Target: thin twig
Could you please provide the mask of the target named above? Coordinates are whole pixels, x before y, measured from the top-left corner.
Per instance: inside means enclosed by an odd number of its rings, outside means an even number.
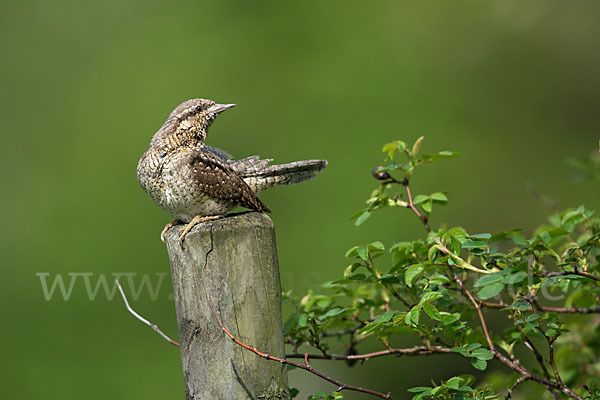
[[[302,369],[311,373],[337,386],[337,391],[339,392],[343,390],[355,391],[368,394],[385,399],[392,399],[391,393],[384,394],[376,391],[355,386],[345,384],[322,373],[314,369],[308,362],[309,355],[307,353],[303,356],[305,364],[304,365],[290,361],[264,353],[247,344],[242,342],[233,336],[230,332],[224,325],[220,317],[218,312],[216,312],[216,317],[220,326],[227,336],[229,336],[235,343],[257,355],[268,360],[275,361]]]
[[[555,378],[555,379],[558,383],[562,385],[563,383],[558,370],[555,362],[554,351],[554,346],[553,346],[555,339],[546,335],[546,334],[544,330],[542,330],[541,326],[538,326],[538,329],[543,335],[546,339],[548,344],[549,352],[549,362],[552,368]]]
[[[117,278],[115,282],[119,290],[124,301],[125,305],[127,309],[133,316],[146,325],[150,327],[171,344],[179,348],[179,343],[175,341],[170,338],[159,329],[158,326],[152,323],[141,316],[130,306],[126,296]]]
[[[555,212],[558,213],[560,210],[557,202],[551,199],[540,192],[533,184],[529,183],[528,182],[527,187],[534,197],[537,199],[543,204]]]
[[[532,305],[537,311],[550,312],[562,313],[583,314],[589,314],[600,313],[600,306],[588,308],[572,307],[552,307],[539,305],[535,299],[531,301]],[[510,305],[499,303],[487,302],[483,301],[484,302],[480,302],[481,306],[489,308],[506,308]]]
[[[398,292],[394,290],[393,289],[392,294],[395,298],[401,302],[410,310],[413,306],[398,293]]]
[[[576,269],[573,271],[549,272],[545,273],[538,273],[534,274],[534,276],[539,277],[553,277],[560,276],[575,275],[585,277],[593,280],[600,281],[600,276],[595,275],[578,269]]]
[[[511,398],[512,397],[512,393],[519,384],[522,383],[528,379],[528,377],[521,375],[515,382],[512,386],[508,391],[507,396],[504,398],[507,400]]]
[[[321,355],[317,354],[309,355],[309,357],[315,359],[338,360],[367,360],[373,358],[390,355],[403,356],[418,356],[436,354],[457,354],[450,348],[438,346],[432,346],[428,347],[424,346],[416,346],[409,348],[392,348],[385,350],[370,353],[360,354],[351,354],[347,355],[331,354]],[[303,358],[305,354],[296,353],[291,354],[287,354],[285,358]]]
[[[458,285],[461,290],[469,299],[472,303],[476,310],[478,315],[483,332],[489,348],[494,353],[495,348],[488,331],[486,323],[480,307],[478,302],[474,298],[468,289],[465,287],[463,282],[456,275],[454,271],[452,271],[453,276]]]
[[[431,232],[431,229],[428,223],[428,219],[419,212],[414,205],[411,192],[410,190],[409,183],[408,179],[405,178],[401,183],[405,188],[406,190],[408,199],[408,203],[407,207],[411,209],[421,221],[423,224],[427,232]]]

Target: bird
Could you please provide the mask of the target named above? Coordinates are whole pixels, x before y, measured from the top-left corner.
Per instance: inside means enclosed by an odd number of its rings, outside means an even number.
[[[185,237],[195,225],[208,221],[223,218],[226,214],[237,206],[263,213],[271,212],[268,206],[257,197],[258,193],[274,186],[294,184],[310,180],[327,167],[327,160],[306,160],[271,166],[272,159],[260,159],[258,155],[235,160],[228,152],[205,144],[210,126],[221,113],[235,106],[235,104],[219,104],[211,100],[198,98],[185,101],[175,108],[158,131],[152,137],[149,147],[140,158],[137,168],[137,179],[142,188],[158,206],[171,215],[174,220],[165,226],[161,233],[161,239],[164,243],[166,232],[174,226],[184,223],[187,225],[179,232],[179,243],[183,247]]]

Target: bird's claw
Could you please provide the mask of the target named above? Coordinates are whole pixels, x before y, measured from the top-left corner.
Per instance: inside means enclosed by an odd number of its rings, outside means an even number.
[[[182,221],[178,220],[174,220],[167,224],[166,224],[160,235],[161,240],[164,244],[166,241],[166,235],[167,231],[173,227],[182,223]]]
[[[197,215],[179,232],[179,244],[183,249],[183,244],[186,236],[193,228],[195,226],[203,222],[205,222],[219,219],[222,216],[201,216]]]

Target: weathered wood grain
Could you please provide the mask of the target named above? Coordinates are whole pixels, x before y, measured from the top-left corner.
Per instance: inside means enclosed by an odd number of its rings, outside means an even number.
[[[171,266],[186,394],[187,400],[214,399],[226,400],[249,399],[290,399],[285,365],[263,359],[237,345],[226,336],[217,322],[215,311],[219,311],[224,324],[236,337],[262,351],[280,357],[284,357],[281,314],[281,291],[273,223],[267,215],[252,212],[224,218],[216,221],[206,222],[196,227],[186,236],[184,247],[180,248],[178,232],[182,227],[172,228],[167,235],[167,245]]]

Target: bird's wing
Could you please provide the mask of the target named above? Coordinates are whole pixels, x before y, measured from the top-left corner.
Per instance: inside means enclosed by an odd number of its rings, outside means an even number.
[[[229,166],[227,162],[212,152],[198,150],[187,153],[186,161],[192,173],[192,178],[201,190],[214,198],[230,201],[237,205],[261,212],[270,212],[270,210],[256,195],[244,180]]]
[[[205,145],[202,148],[203,151],[206,151],[211,153],[215,155],[225,161],[230,162],[231,162],[232,158],[232,157],[229,153],[225,151],[211,146]]]

